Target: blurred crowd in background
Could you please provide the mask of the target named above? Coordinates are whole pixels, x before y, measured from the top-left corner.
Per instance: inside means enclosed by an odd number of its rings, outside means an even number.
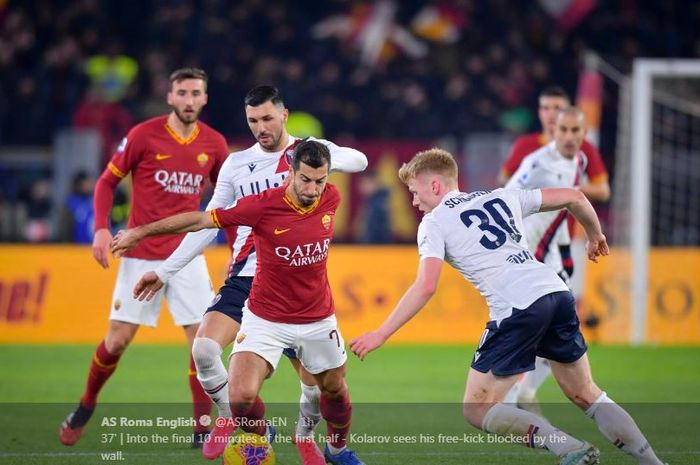
[[[475,0],[434,1],[188,0],[114,1],[84,0],[11,0],[0,3],[0,146],[50,146],[57,131],[68,127],[98,129],[106,162],[111,151],[134,123],[170,111],[165,102],[170,71],[183,66],[198,66],[210,73],[209,102],[202,118],[230,139],[250,138],[243,112],[242,98],[252,86],[267,83],[280,87],[289,108],[309,113],[322,123],[324,136],[330,139],[457,139],[472,131],[508,132],[514,135],[539,129],[536,115],[537,95],[548,84],[558,84],[574,94],[583,52],[591,48],[624,73],[628,73],[634,57],[700,57],[700,36],[694,30],[700,19],[700,2],[628,0],[585,2],[594,6],[574,22],[564,23],[539,1]],[[33,221],[45,219],[52,207],[50,173],[40,173],[30,184],[8,188],[4,181],[0,196],[0,211],[19,203],[27,228],[15,240],[43,241],[50,236],[30,229]],[[80,225],[91,218],[90,198],[94,179],[86,173],[75,173],[73,192],[60,202],[73,222],[51,238],[90,242],[89,227]],[[605,90],[600,149],[610,169],[614,150],[616,94]],[[6,239],[16,219],[12,214],[1,214],[0,232]]]

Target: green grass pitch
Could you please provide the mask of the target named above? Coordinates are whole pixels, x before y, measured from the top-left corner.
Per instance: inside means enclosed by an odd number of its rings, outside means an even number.
[[[63,447],[56,439],[59,424],[76,403],[83,389],[87,369],[94,346],[56,346],[0,345],[0,464],[106,464],[114,462],[130,465],[174,463],[181,464],[209,464],[187,444],[191,427],[143,423],[191,416],[186,376],[188,365],[187,350],[184,346],[152,346],[135,344],[126,352],[117,371],[100,395],[101,402],[81,441],[75,447]],[[354,407],[352,447],[368,465],[419,464],[556,464],[556,458],[549,453],[511,444],[494,444],[491,436],[481,434],[461,419],[460,406],[466,375],[473,350],[473,346],[401,346],[386,346],[363,362],[349,356],[348,378]],[[674,348],[593,346],[589,352],[595,380],[610,396],[630,411],[660,456],[671,465],[700,464],[700,436],[696,433],[700,417],[700,348]],[[281,442],[274,445],[279,465],[300,464],[296,451],[287,440],[291,437],[300,387],[290,365],[283,360],[275,376],[265,384],[262,395],[267,404],[267,415],[277,421]],[[603,464],[634,464],[634,460],[613,448],[597,430],[593,422],[566,401],[551,378],[539,392],[545,414],[556,426],[596,444],[601,450]],[[111,427],[109,418],[126,424]]]

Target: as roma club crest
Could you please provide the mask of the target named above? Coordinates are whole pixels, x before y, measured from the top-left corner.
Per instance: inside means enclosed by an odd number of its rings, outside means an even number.
[[[321,221],[323,226],[327,231],[329,229],[331,225],[332,217],[330,214],[326,214],[322,217]]]
[[[209,159],[209,155],[208,155],[205,153],[199,153],[201,154],[197,155],[196,159],[200,166],[204,167],[207,163]]]

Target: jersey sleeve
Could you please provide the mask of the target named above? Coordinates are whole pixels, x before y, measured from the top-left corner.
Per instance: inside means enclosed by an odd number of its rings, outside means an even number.
[[[441,231],[434,217],[430,216],[425,216],[421,222],[418,229],[417,238],[419,256],[421,260],[425,258],[437,258],[443,260],[445,259],[445,242]]]
[[[512,176],[516,171],[525,157],[528,153],[525,139],[520,138],[515,141],[506,160],[501,167],[501,172],[507,177]]]
[[[592,184],[603,182],[608,179],[608,174],[603,162],[601,155],[595,146],[593,146],[589,141],[584,141],[582,145],[582,150],[585,154],[587,159],[587,164],[585,171],[589,181]]]
[[[144,135],[142,134],[143,130],[139,128],[134,128],[124,137],[115,151],[107,167],[109,171],[120,179],[125,177],[139,162],[143,155],[143,151],[144,145],[143,141]]]
[[[212,184],[216,184],[223,166],[229,155],[228,146],[224,136],[217,132],[215,132],[217,140],[217,146],[215,156],[215,163],[210,173],[210,180]]]
[[[540,189],[535,189],[531,190],[518,190],[518,200],[520,204],[523,218],[535,213],[539,212],[542,202],[542,194]]]
[[[175,274],[183,268],[202,252],[207,245],[217,236],[217,229],[204,229],[199,231],[187,233],[182,241],[172,254],[154,270],[164,284]]]
[[[263,209],[264,209],[260,203],[261,199],[261,195],[244,197],[230,206],[225,208],[217,208],[209,211],[216,227],[221,229],[232,226],[245,226],[254,227],[261,218]]]
[[[517,168],[504,187],[507,189],[525,189],[533,187],[532,185],[533,173],[533,157],[529,156],[524,157],[518,168]]]
[[[224,207],[229,206],[235,201],[235,186],[233,181],[236,168],[235,159],[235,154],[231,154],[224,162],[216,182],[213,194],[205,210],[211,210]]]
[[[331,157],[331,171],[337,171],[349,173],[354,173],[364,171],[368,165],[368,161],[365,154],[355,149],[348,147],[342,147],[324,139],[309,138],[325,145],[329,150]]]

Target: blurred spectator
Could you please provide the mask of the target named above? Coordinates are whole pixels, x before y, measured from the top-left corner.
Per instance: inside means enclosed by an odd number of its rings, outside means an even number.
[[[91,88],[79,105],[74,114],[74,127],[79,128],[93,128],[97,130],[100,136],[102,148],[102,166],[106,166],[118,144],[126,135],[129,129],[133,124],[133,120],[128,111],[120,103],[107,101],[102,87],[97,86]]]
[[[229,137],[248,133],[245,122],[235,110],[247,88],[268,81],[284,91],[290,108],[311,113],[323,123],[327,137],[439,138],[445,136],[461,137],[471,131],[530,131],[535,129],[534,107],[537,89],[554,80],[571,92],[575,89],[581,52],[589,47],[627,73],[635,56],[697,57],[700,52],[695,26],[700,20],[700,8],[679,8],[672,2],[600,2],[577,23],[566,24],[542,7],[544,2],[476,1],[470,0],[409,2],[361,0],[350,2],[231,0],[183,1],[101,2],[94,0],[55,1],[10,1],[0,17],[0,143],[48,145],[56,128],[64,127],[77,106],[86,81],[101,88],[104,102],[122,102],[137,120],[161,112],[164,75],[173,67],[193,64],[212,70],[211,93],[216,96],[203,118]],[[77,76],[85,56],[85,76]]]
[[[132,58],[124,54],[122,45],[116,38],[109,41],[104,53],[98,54],[91,57],[86,61],[86,73],[90,79],[91,86],[99,88],[105,101],[110,102],[117,102],[121,100],[125,97],[130,86],[134,81],[138,73],[138,63]]]
[[[363,203],[361,209],[360,220],[362,223],[359,239],[360,243],[375,244],[382,244],[391,243],[392,239],[389,204],[390,190],[381,183],[377,172],[373,171],[365,171],[360,175],[359,190],[363,199]]]
[[[51,238],[52,232],[50,217],[52,207],[51,194],[51,184],[49,179],[40,179],[32,184],[30,188],[21,193],[18,199],[24,210],[24,239],[30,242],[46,242]]]
[[[62,212],[61,229],[60,239],[64,241],[84,244],[88,244],[92,242],[94,221],[93,198],[93,193],[95,180],[84,171],[80,171],[74,175],[72,183],[72,190],[67,199]]]

